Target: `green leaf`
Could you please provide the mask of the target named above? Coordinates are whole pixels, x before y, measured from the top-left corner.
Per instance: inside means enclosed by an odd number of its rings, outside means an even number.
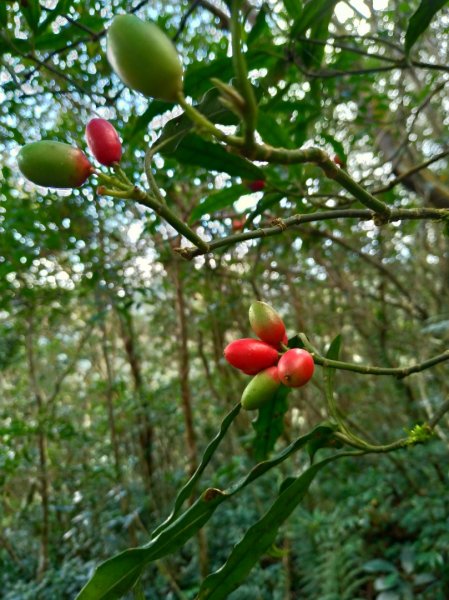
[[[240,491],[250,483],[262,475],[270,469],[281,463],[294,453],[306,446],[309,442],[327,432],[334,432],[335,426],[326,422],[319,425],[306,434],[298,438],[270,460],[266,460],[255,465],[251,471],[242,479],[235,484],[231,486],[225,491],[227,495],[231,496]]]
[[[252,424],[256,434],[253,443],[253,447],[256,460],[265,460],[274,447],[277,440],[283,432],[284,426],[284,416],[288,409],[287,397],[291,389],[284,386],[281,386],[272,400],[260,408],[257,417]]]
[[[336,370],[334,368],[324,367],[323,372],[325,384],[325,394],[330,414],[338,422],[338,413],[334,398],[334,382]],[[326,358],[333,360],[338,360],[340,352],[341,342],[341,335],[337,335],[333,340],[326,354]]]
[[[265,210],[274,205],[280,202],[285,196],[285,194],[277,192],[267,192],[259,201],[255,209],[249,216],[246,222],[246,225],[249,226],[258,215],[262,214]]]
[[[223,189],[210,195],[193,210],[190,217],[191,223],[206,214],[212,214],[217,211],[232,205],[241,196],[249,193],[248,189],[245,185],[237,184]]]
[[[72,0],[59,0],[56,6],[54,9],[47,12],[47,16],[39,26],[38,30],[38,34],[44,32],[57,18],[59,16],[68,12],[70,8]]]
[[[184,114],[169,121],[163,128],[161,135],[155,143],[153,148],[160,147],[167,154],[175,151],[185,136],[186,136],[193,130],[194,125],[190,119]],[[234,115],[220,103],[219,98],[220,95],[218,89],[214,88],[208,91],[204,96],[202,100],[195,108],[214,123],[219,123],[227,125],[234,124],[238,121],[235,115]]]
[[[201,586],[198,596],[198,600],[220,600],[228,598],[229,594],[238,587],[258,561],[260,556],[269,550],[274,543],[279,529],[302,500],[318,472],[326,465],[340,457],[340,455],[335,455],[320,462],[311,467],[304,472],[285,488],[262,518],[249,529],[241,540],[234,548],[224,565],[217,571],[206,577]]]
[[[341,335],[337,335],[331,343],[328,350],[326,354],[326,358],[333,360],[338,360],[339,358],[340,351],[341,345]]]
[[[145,546],[128,550],[102,563],[95,571],[91,579],[81,591],[75,600],[114,600],[128,591],[138,579],[145,565],[176,551],[195,535],[206,523],[221,503],[239,492],[253,481],[300,449],[324,429],[329,431],[329,425],[318,425],[314,430],[296,440],[271,460],[259,463],[243,478],[224,491],[208,488],[195,503],[173,520],[171,515],[163,525],[155,530],[153,539]],[[196,482],[238,411],[237,405],[226,417],[218,434],[207,448],[201,464],[197,471],[180,493],[175,503],[175,510],[179,510],[184,500],[188,498]]]
[[[217,59],[210,63],[206,63],[205,61],[197,62],[187,69],[184,79],[184,86],[185,94],[195,97],[204,92],[210,87],[210,78],[218,78],[225,82],[230,81],[234,75],[234,71],[231,57],[224,57]],[[263,68],[268,68],[275,60],[270,52],[274,49],[271,42],[263,48],[258,45],[255,49],[251,49],[244,55],[247,64],[248,70]]]
[[[266,143],[276,147],[283,147],[288,148],[292,147],[291,137],[288,134],[284,126],[281,126],[271,112],[261,110],[259,113],[258,120],[257,129]]]
[[[363,568],[364,571],[372,573],[376,573],[395,572],[396,568],[392,563],[383,559],[374,559],[364,563]]]
[[[171,523],[179,512],[183,504],[191,495],[195,486],[211,459],[214,453],[234,420],[240,412],[242,404],[238,403],[226,416],[221,423],[220,430],[207,446],[204,452],[200,463],[196,470],[190,479],[180,490],[175,500],[173,509],[167,520],[152,532],[152,537],[156,536]]]
[[[265,42],[267,38],[271,38],[271,30],[266,20],[266,8],[264,4],[258,12],[254,25],[252,26],[247,38],[247,44],[250,49],[254,45],[261,37]]]
[[[246,179],[264,179],[263,170],[246,159],[228,152],[223,145],[215,143],[206,140],[195,134],[191,133],[184,136],[173,152],[170,146],[165,146],[160,149],[162,154],[172,156],[182,163],[196,165],[210,171],[225,172],[233,176],[239,176]]]
[[[30,28],[33,32],[37,32],[40,18],[41,14],[41,9],[40,5],[39,0],[26,0],[26,2],[20,2],[20,9],[26,21]]]
[[[121,598],[135,583],[139,577],[145,564],[147,552],[141,548],[128,550],[102,563],[95,571],[94,575],[78,595],[76,600],[115,600]]]
[[[6,3],[4,2],[0,2],[0,25],[6,29],[7,25],[7,14]]]
[[[324,429],[316,434],[307,444],[307,449],[312,463],[316,453],[319,449],[329,447],[337,448],[341,448],[343,445],[338,439],[333,436],[334,432],[337,428],[336,424],[329,422],[328,425],[328,430]]]
[[[127,550],[103,563],[98,567],[90,580],[77,596],[76,600],[116,600],[129,591],[139,578],[145,565],[172,553],[180,548],[204,526],[220,503],[226,499],[226,495],[218,490],[209,489],[184,513],[168,526],[156,537],[145,546]]]
[[[292,29],[292,37],[300,36],[304,35],[309,28],[313,27],[317,27],[317,25],[323,18],[327,19],[329,10],[333,10],[336,0],[309,0],[310,1],[305,5],[301,15],[296,20]]]
[[[153,100],[143,114],[136,118],[133,128],[124,136],[123,142],[128,143],[136,137],[141,132],[145,130],[154,117],[163,114],[172,108],[172,104],[165,101],[157,100]]]
[[[303,8],[303,4],[302,0],[284,0],[284,5],[290,17],[294,20],[299,19],[302,13]]]
[[[418,8],[409,21],[405,37],[405,50],[407,55],[417,40],[425,31],[428,27],[432,19],[437,12],[446,5],[448,4],[448,0],[422,0]]]
[[[337,0],[327,2],[317,21],[311,28],[310,35],[310,39],[323,41],[327,40],[329,31],[329,26],[335,7]],[[309,44],[305,43],[303,49],[303,57],[304,63],[307,67],[311,67],[318,69],[321,65],[324,56],[325,46],[318,44]]]

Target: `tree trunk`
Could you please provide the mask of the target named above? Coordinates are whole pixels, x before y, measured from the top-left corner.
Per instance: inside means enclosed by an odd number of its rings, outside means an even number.
[[[41,498],[42,512],[41,540],[37,574],[37,578],[41,579],[47,569],[49,560],[49,536],[50,532],[49,513],[49,487],[48,470],[47,439],[45,428],[44,414],[45,410],[45,401],[38,382],[36,362],[34,350],[34,325],[33,316],[29,315],[28,326],[26,337],[26,348],[28,364],[30,387],[34,396],[36,406],[38,427],[37,441],[39,462],[38,469],[39,489]]]

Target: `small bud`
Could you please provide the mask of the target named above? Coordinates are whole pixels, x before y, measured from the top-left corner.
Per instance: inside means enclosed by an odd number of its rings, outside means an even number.
[[[252,181],[246,183],[247,187],[253,192],[259,192],[264,190],[266,184],[265,180],[261,179],[256,180]]]

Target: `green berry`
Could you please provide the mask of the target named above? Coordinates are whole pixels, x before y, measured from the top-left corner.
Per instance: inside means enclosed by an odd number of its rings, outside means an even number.
[[[90,162],[81,150],[64,143],[46,140],[26,144],[20,151],[18,158],[18,165],[21,172],[29,181],[41,186],[59,188],[75,188],[82,185],[94,170]]]
[[[107,35],[107,57],[113,69],[127,86],[149,97],[175,102],[182,89],[182,67],[176,50],[171,40],[154,23],[142,21],[133,14],[116,16],[113,20]]]
[[[258,373],[249,383],[242,394],[241,403],[242,407],[247,410],[254,410],[259,408],[273,399],[280,385],[280,383],[277,366],[272,366]]]

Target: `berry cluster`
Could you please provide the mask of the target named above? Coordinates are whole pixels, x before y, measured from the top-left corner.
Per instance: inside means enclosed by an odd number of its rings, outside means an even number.
[[[80,187],[95,170],[82,150],[65,143],[49,140],[42,140],[25,145],[21,150],[18,157],[18,165],[21,172],[27,179],[38,185],[62,189]],[[86,127],[86,139],[90,150],[98,162],[106,166],[112,166],[120,161],[122,154],[122,146],[117,132],[111,123],[101,118],[93,118]]]
[[[306,350],[297,348],[289,349],[284,321],[273,308],[264,302],[257,301],[252,304],[249,311],[249,317],[251,328],[260,339],[244,338],[233,341],[224,350],[225,359],[232,365],[245,373],[254,377],[244,390],[241,401],[242,407],[247,410],[258,409],[273,398],[281,384],[290,387],[300,387],[306,384],[312,377],[314,370],[314,362],[312,356]]]

